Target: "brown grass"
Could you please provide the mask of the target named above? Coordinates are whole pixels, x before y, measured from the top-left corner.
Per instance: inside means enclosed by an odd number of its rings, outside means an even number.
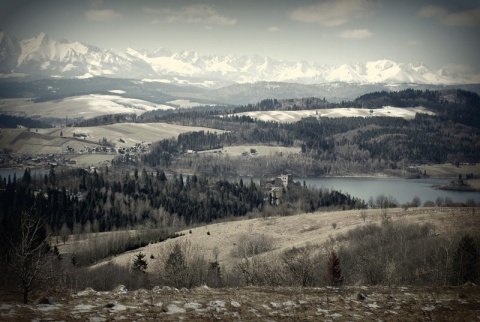
[[[452,164],[446,163],[448,164],[443,164],[425,165],[419,166],[418,169],[422,172],[426,171],[428,176],[435,177],[443,178],[450,177],[457,177],[457,179],[459,174],[464,175],[473,173],[476,177],[480,176],[480,164],[474,165],[461,165],[458,167]]]
[[[381,223],[381,210],[377,209],[366,210],[367,216],[366,221],[360,216],[361,210],[338,211],[307,213],[292,216],[259,218],[217,223],[181,231],[186,235],[160,243],[152,244],[134,251],[135,254],[141,251],[149,256],[153,254],[158,259],[172,243],[188,241],[197,247],[207,260],[214,260],[214,252],[218,257],[220,264],[229,267],[235,259],[232,255],[241,238],[247,234],[254,236],[263,235],[272,241],[272,250],[261,255],[277,254],[293,247],[300,247],[308,244],[317,245],[325,244],[338,235],[360,226],[372,223]],[[445,234],[452,235],[459,231],[468,231],[480,226],[480,218],[473,216],[471,208],[411,208],[406,211],[400,207],[386,211],[393,221],[403,221],[421,223],[432,223],[436,228],[436,234]],[[104,263],[111,262],[124,266],[129,264],[133,259],[134,254],[130,253],[118,255],[103,262]],[[154,259],[148,269],[155,269],[156,264]],[[335,222],[336,228],[331,227]]]

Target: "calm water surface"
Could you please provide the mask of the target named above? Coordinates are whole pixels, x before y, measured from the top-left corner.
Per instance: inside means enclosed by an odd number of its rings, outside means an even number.
[[[392,195],[400,204],[410,202],[417,195],[421,200],[422,204],[428,200],[434,201],[439,197],[449,197],[455,202],[464,202],[471,198],[478,204],[480,204],[480,192],[461,192],[442,190],[438,190],[432,187],[435,185],[448,183],[450,179],[412,179],[390,178],[294,178],[295,181],[305,182],[307,186],[329,188],[344,192],[367,201],[371,197],[375,198],[378,194]]]

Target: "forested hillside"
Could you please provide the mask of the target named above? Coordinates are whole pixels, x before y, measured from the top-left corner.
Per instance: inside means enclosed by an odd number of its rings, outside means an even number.
[[[0,114],[0,128],[15,128],[19,126],[21,126],[31,128],[48,128],[52,126],[40,120],[37,120],[25,117],[16,116],[10,115]]]
[[[0,182],[0,224],[2,237],[13,240],[18,237],[19,214],[35,209],[37,217],[44,218],[47,229],[54,235],[62,235],[109,231],[120,229],[134,229],[142,227],[167,230],[230,218],[243,217],[250,213],[268,213],[270,205],[264,198],[264,192],[253,181],[245,183],[241,180],[237,182],[208,178],[195,175],[183,177],[180,173],[168,179],[162,169],[151,172],[134,170],[130,171],[113,171],[106,168],[99,171],[88,172],[82,169],[56,172],[52,169],[44,178],[32,177],[27,169],[22,178],[3,178]],[[275,209],[289,214],[302,210],[313,211],[321,207],[365,208],[364,202],[348,195],[326,189],[308,189],[300,187],[292,187],[281,199],[284,210]],[[3,245],[8,246],[5,239]]]
[[[168,140],[156,145],[149,154],[142,157],[145,164],[189,168],[193,172],[215,175],[247,175],[262,176],[267,169],[273,173],[283,170],[301,176],[339,175],[404,170],[413,165],[428,163],[475,163],[480,161],[479,143],[480,139],[480,99],[477,94],[460,90],[439,92],[407,90],[396,93],[379,92],[365,95],[352,102],[345,102],[341,104],[331,104],[320,99],[286,100],[264,100],[255,105],[239,107],[233,111],[258,110],[270,110],[351,106],[377,108],[387,104],[399,106],[425,106],[436,115],[418,114],[413,120],[391,117],[381,117],[307,118],[295,123],[280,124],[255,120],[247,116],[228,115],[217,111],[203,112],[191,111],[156,117],[156,121],[186,125],[205,126],[230,131],[221,135],[200,132],[183,135],[175,140]],[[277,146],[301,146],[301,154],[292,159],[282,155],[257,157],[246,162],[239,160],[182,154],[188,150],[200,151],[237,145],[261,144]]]

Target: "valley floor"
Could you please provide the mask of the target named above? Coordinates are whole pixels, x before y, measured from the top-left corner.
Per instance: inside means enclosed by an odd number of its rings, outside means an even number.
[[[230,321],[335,321],[464,321],[480,320],[480,294],[479,287],[473,284],[460,287],[398,287],[379,286],[371,287],[359,286],[332,288],[289,288],[255,287],[213,289],[206,287],[179,290],[166,287],[155,287],[151,290],[139,290],[131,292],[120,286],[113,292],[99,292],[89,289],[59,298],[50,298],[51,304],[25,305],[14,302],[0,302],[0,321],[44,321],[48,320],[79,321],[114,321],[118,320],[137,321],[209,321],[213,320]]]

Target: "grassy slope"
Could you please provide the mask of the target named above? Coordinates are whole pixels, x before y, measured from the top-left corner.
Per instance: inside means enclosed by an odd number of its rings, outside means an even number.
[[[242,241],[238,239],[246,234],[252,235],[256,234],[268,236],[274,240],[274,248],[271,252],[280,252],[290,248],[310,244],[323,244],[329,241],[330,237],[369,223],[381,223],[380,209],[367,210],[366,224],[361,217],[359,210],[324,212],[319,212],[283,217],[269,217],[218,223],[191,229],[182,231],[186,235],[175,239],[149,245],[143,248],[108,259],[101,264],[112,262],[122,265],[128,265],[132,262],[134,255],[141,251],[149,257],[152,253],[155,257],[154,261],[150,259],[148,269],[155,270],[165,250],[173,243],[180,241],[188,241],[193,245],[209,260],[214,260],[214,252],[218,252],[218,260],[223,265],[230,266],[235,259],[231,257],[231,253],[237,243]],[[411,222],[423,223],[428,222],[436,225],[436,233],[453,235],[457,230],[469,230],[480,226],[480,218],[471,215],[472,209],[452,208],[412,208],[407,211],[398,208],[387,211],[393,220],[403,220]],[[331,225],[336,222],[336,229]]]
[[[160,123],[120,123],[118,124],[94,127],[77,127],[46,129],[31,130],[30,132],[25,129],[0,129],[0,147],[11,149],[13,153],[40,154],[61,153],[66,151],[67,146],[74,148],[77,152],[87,146],[92,147],[98,146],[98,142],[104,138],[113,143],[118,147],[130,147],[142,142],[153,142],[169,138],[176,137],[181,133],[201,130],[215,132],[223,132],[215,129],[199,127],[192,127]],[[73,133],[79,134],[83,133],[87,135],[86,140],[78,139],[73,137]],[[120,137],[126,142],[119,142]],[[60,136],[62,131],[63,137]]]

